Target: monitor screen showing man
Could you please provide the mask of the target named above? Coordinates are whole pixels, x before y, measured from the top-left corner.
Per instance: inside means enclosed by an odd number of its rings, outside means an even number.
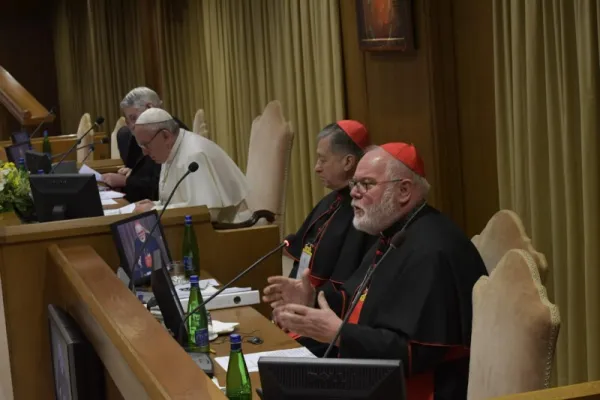
[[[115,241],[117,245],[121,258],[121,265],[131,279],[133,270],[134,273],[133,280],[137,281],[143,278],[151,275],[153,263],[153,255],[156,250],[161,250],[162,258],[168,264],[171,259],[163,237],[162,228],[155,229],[151,237],[149,234],[157,219],[157,213],[153,211],[138,215],[118,222],[112,226]],[[138,254],[137,260],[133,259]]]

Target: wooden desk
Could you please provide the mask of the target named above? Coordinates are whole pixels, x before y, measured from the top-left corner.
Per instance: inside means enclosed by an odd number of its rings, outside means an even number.
[[[115,173],[125,165],[121,159],[97,159],[95,160],[90,160],[85,163],[91,168],[102,174],[109,173]]]
[[[22,225],[21,221],[14,212],[6,212],[4,213],[0,213],[0,226],[9,226]],[[115,205],[108,205],[102,207],[107,210],[112,209],[117,209],[125,206],[129,204],[125,199],[122,198],[114,200],[118,203]]]
[[[50,267],[53,273],[49,278],[59,289],[49,295],[49,302],[66,310],[75,318],[106,368],[105,379],[107,385],[116,385],[117,392],[108,396],[109,400],[116,399],[226,399],[223,394],[154,318],[119,279],[99,255],[89,246],[59,248],[53,244],[49,249]]]
[[[0,360],[10,360],[10,364],[0,368],[0,386],[11,388],[15,399],[44,399],[52,390],[52,381],[48,335],[47,309],[48,301],[62,289],[56,285],[49,264],[47,249],[54,244],[60,247],[91,246],[114,272],[119,264],[109,225],[128,216],[120,215],[36,224],[9,226],[0,226],[0,276],[5,324],[0,330],[6,329],[6,342],[0,341]],[[200,252],[200,262],[219,282],[227,282],[260,257],[279,244],[279,229],[274,225],[227,231],[214,231],[207,207],[192,207],[167,210],[162,220],[165,236],[174,259],[180,259],[183,240],[183,221],[185,215],[192,215]],[[273,256],[241,280],[239,286],[248,286],[263,291],[267,277],[281,273],[281,257]],[[268,315],[268,305],[261,304],[254,307]],[[35,384],[31,383],[35,376]]]
[[[223,322],[238,322],[240,325],[236,328],[235,333],[239,333],[243,339],[242,349],[245,354],[255,353],[300,347],[300,345],[270,321],[251,307],[240,307],[236,308],[210,311],[213,319]],[[226,380],[226,373],[214,359],[215,357],[228,356],[230,353],[230,344],[228,339],[228,335],[223,335],[211,342],[211,348],[215,350],[217,354],[212,356],[215,367],[215,374],[221,386],[225,386]],[[259,373],[254,371],[251,376],[253,395],[253,399],[259,399],[255,389],[261,387]],[[247,343],[245,339],[250,336],[257,336],[263,339],[263,343],[259,345]]]
[[[594,381],[558,387],[548,389],[511,395],[495,398],[495,400],[600,400],[600,381]]]
[[[50,136],[49,138],[52,150],[52,155],[62,154],[68,151],[73,145],[77,139],[77,135],[73,134],[68,135]],[[110,143],[104,144],[95,144],[95,150],[93,154],[94,159],[100,161],[110,159]],[[43,137],[40,137],[42,133],[38,133],[39,136],[31,140],[32,147],[35,151],[42,152]],[[10,140],[8,141],[0,141],[0,160],[7,161],[5,148],[13,144]],[[95,143],[102,139],[109,137],[106,132],[94,132],[93,137]],[[73,151],[65,160],[76,160],[77,151]]]
[[[0,214],[0,226],[4,226],[19,225],[22,223],[21,221],[14,212],[6,212]]]

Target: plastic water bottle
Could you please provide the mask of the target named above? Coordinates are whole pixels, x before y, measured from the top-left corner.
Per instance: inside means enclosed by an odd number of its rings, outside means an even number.
[[[231,334],[230,337],[231,348],[226,378],[226,396],[231,400],[252,400],[252,391],[251,382],[241,345],[242,345],[241,336],[238,334]]]
[[[37,172],[38,175],[42,175],[46,173],[44,171],[43,169],[39,169]]]
[[[194,229],[192,225],[192,217],[188,215],[189,216],[185,216],[184,234],[183,239],[182,254],[184,265],[185,275],[187,279],[192,275],[200,275],[199,262],[199,253],[198,246]]]
[[[206,309],[203,305],[202,307],[189,317],[187,321],[188,334],[188,345],[192,350],[204,353],[210,353],[210,347],[209,338],[208,319]],[[190,278],[190,293],[188,301],[188,308],[187,313],[189,314],[197,308],[203,301],[202,295],[199,286],[199,280],[197,275],[192,275]]]
[[[22,171],[26,171],[25,162],[24,158],[19,158],[18,163],[18,169]]]

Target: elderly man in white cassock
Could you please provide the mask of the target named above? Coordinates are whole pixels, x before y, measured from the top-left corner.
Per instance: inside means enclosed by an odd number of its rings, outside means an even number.
[[[204,205],[208,207],[213,221],[224,222],[240,222],[252,216],[246,205],[245,199],[249,191],[245,176],[229,156],[215,143],[197,134],[182,129],[169,113],[159,108],[149,108],[138,117],[133,132],[135,138],[143,153],[161,165],[159,185],[159,201],[142,200],[136,204],[135,212],[142,212],[163,207],[180,178],[187,172],[189,164],[195,161],[199,166],[198,170],[187,177],[176,190],[168,208],[172,208]]]

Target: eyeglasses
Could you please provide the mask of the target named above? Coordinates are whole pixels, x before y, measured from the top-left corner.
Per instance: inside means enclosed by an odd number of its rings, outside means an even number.
[[[365,179],[361,180],[352,179],[349,181],[349,185],[350,191],[356,187],[359,193],[366,193],[375,186],[383,184],[399,182],[406,179],[397,179],[385,181],[381,181],[379,182]]]
[[[148,147],[157,136],[160,132],[164,131],[166,129],[159,129],[152,137],[148,142],[141,144],[136,138],[136,141],[139,147],[145,150],[148,150]]]

